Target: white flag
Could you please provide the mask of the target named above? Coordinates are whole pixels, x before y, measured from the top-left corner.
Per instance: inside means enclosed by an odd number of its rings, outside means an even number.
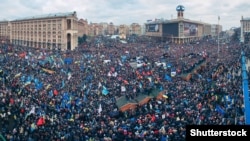
[[[121,92],[125,92],[126,91],[126,87],[125,86],[121,86]]]
[[[34,105],[29,113],[29,115],[34,114],[35,114],[35,107]]]
[[[101,104],[99,104],[98,113],[100,114],[102,110],[102,108]]]
[[[98,88],[102,87],[101,81],[100,83],[99,81]]]

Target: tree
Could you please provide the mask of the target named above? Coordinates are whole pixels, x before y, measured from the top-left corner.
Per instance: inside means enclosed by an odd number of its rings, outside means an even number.
[[[85,34],[84,33],[82,37],[78,37],[78,44],[80,45],[86,42],[87,38],[87,35]]]
[[[234,30],[234,34],[232,36],[232,41],[239,41],[240,37],[240,31],[241,33],[240,29],[241,30],[240,28],[235,28]]]

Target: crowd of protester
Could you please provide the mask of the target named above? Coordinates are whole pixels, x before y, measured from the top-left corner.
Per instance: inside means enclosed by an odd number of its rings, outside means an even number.
[[[197,44],[166,44],[145,38],[137,37],[134,42],[122,43],[116,40],[105,44],[105,38],[98,38],[98,43],[92,42],[78,47],[72,51],[68,51],[40,49],[8,44],[2,44],[0,50],[0,136],[3,140],[18,141],[42,141],[46,140],[55,141],[155,141],[171,141],[184,140],[186,135],[185,125],[189,124],[208,125],[221,125],[244,124],[244,110],[240,70],[241,69],[240,54],[241,46],[237,43],[232,42],[221,46],[219,54],[212,40],[202,40]],[[153,98],[147,103],[143,105],[138,105],[136,109],[132,109],[121,113],[116,103],[121,96],[126,96],[128,100],[133,99],[141,94],[145,94],[149,88],[158,89],[164,92],[164,97],[160,99]],[[140,56],[143,56],[143,65],[137,68],[130,65],[131,61]],[[202,63],[206,66],[194,73],[189,81],[183,80],[183,74],[191,73],[195,69],[199,67]],[[161,61],[168,65],[154,65],[158,61]],[[177,75],[170,75],[174,70]]]

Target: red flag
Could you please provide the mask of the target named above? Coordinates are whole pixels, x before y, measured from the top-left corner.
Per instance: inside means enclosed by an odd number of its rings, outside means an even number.
[[[56,97],[58,95],[58,91],[55,89],[53,92]]]
[[[37,126],[41,126],[45,124],[45,120],[42,116],[41,119],[40,117],[37,123]]]

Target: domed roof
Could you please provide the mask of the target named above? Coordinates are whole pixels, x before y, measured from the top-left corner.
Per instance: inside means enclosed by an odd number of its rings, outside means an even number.
[[[176,11],[184,11],[185,9],[186,8],[182,5],[178,5],[176,8]]]

